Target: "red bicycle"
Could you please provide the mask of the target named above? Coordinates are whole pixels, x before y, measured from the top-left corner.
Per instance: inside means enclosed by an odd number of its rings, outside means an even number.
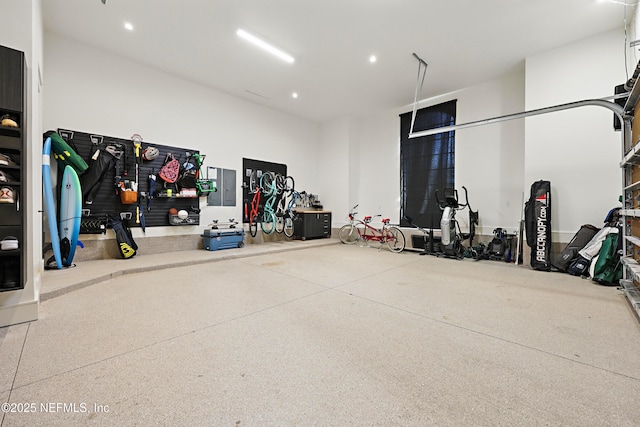
[[[342,243],[347,244],[354,244],[362,239],[368,247],[370,241],[380,242],[380,248],[385,244],[393,253],[398,253],[404,250],[406,242],[404,234],[398,227],[389,225],[391,219],[387,218],[382,218],[382,228],[376,228],[370,225],[373,218],[372,216],[365,216],[363,220],[359,220],[355,218],[357,205],[350,210],[348,215],[350,223],[340,228],[339,233],[339,237]]]
[[[261,215],[259,211],[261,195],[261,191],[259,187],[255,187],[255,190],[251,204],[251,209],[249,215],[249,229],[251,237],[256,237],[258,228],[258,222]]]

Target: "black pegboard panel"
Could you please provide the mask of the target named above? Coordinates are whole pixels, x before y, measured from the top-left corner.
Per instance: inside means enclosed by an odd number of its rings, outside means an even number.
[[[259,177],[265,172],[272,172],[287,177],[287,166],[288,165],[245,158],[243,158],[243,175],[242,179],[243,195],[243,222],[248,224],[248,217],[244,214],[251,210],[251,203],[254,196],[249,184],[250,176],[253,171],[257,171]],[[265,200],[262,197],[259,206],[259,211],[263,210]]]
[[[193,154],[199,151],[190,149],[167,146],[142,140],[142,149],[148,146],[156,147],[161,154],[152,161],[139,160],[138,173],[138,189],[139,193],[149,194],[150,183],[149,176],[152,172],[156,175],[155,194],[165,192],[168,187],[172,190],[172,197],[154,197],[151,201],[150,210],[147,209],[149,199],[145,197],[140,199],[140,209],[144,216],[146,227],[163,226],[170,226],[169,209],[188,210],[190,220],[187,225],[199,225],[199,216],[195,213],[199,208],[199,198],[175,197],[179,192],[180,188],[174,184],[167,184],[157,176],[164,163],[166,154],[171,153],[181,164],[187,161],[188,153]],[[116,163],[119,174],[124,179],[135,181],[135,148],[132,140],[63,129],[58,129],[58,133],[66,141],[91,165],[90,158],[97,148],[113,143],[121,145],[125,152]],[[136,210],[137,204],[129,205],[122,204],[116,189],[115,179],[116,173],[116,167],[110,167],[106,172],[98,190],[93,199],[93,203],[89,205],[83,199],[83,209],[89,209],[92,217],[107,215],[119,216],[123,212],[131,213],[132,219],[127,223],[131,227],[138,227],[142,225],[136,223]],[[57,182],[61,182],[61,170]]]

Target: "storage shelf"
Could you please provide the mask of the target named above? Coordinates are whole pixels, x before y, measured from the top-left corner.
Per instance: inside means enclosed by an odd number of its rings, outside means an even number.
[[[11,136],[7,136],[0,134],[0,151],[4,154],[9,154],[9,155],[21,152],[21,138]]]
[[[640,162],[640,143],[638,143],[633,146],[629,152],[625,154],[625,155],[620,163],[620,167],[622,168],[626,166],[631,166],[636,164]]]
[[[630,257],[622,257],[621,260],[627,272],[627,279],[620,282],[621,287],[629,303],[634,310],[640,320],[640,291],[635,283],[640,283],[640,264],[634,259]]]
[[[625,240],[635,245],[636,246],[640,247],[640,238],[633,236],[625,236]]]
[[[11,236],[19,242],[18,249],[0,250],[0,292],[16,291],[24,288],[26,279],[25,266],[25,251],[22,244],[25,240],[26,232],[24,225],[24,211],[20,205],[25,198],[27,170],[28,166],[24,149],[24,138],[27,125],[24,110],[24,90],[25,62],[23,53],[0,45],[0,84],[3,90],[3,95],[0,99],[0,117],[7,114],[17,123],[17,127],[0,125],[0,153],[9,156],[16,165],[0,165],[0,170],[7,175],[8,182],[0,182],[0,187],[11,187],[14,198],[14,203],[0,203],[0,241]],[[3,308],[12,306],[8,305]]]
[[[626,187],[624,187],[624,190],[627,191],[640,190],[640,181],[639,181],[631,184]]]
[[[6,250],[0,250],[0,257],[4,257],[13,256],[13,257],[18,256],[21,254],[21,250],[19,247],[18,249]]]
[[[640,98],[640,78],[634,84],[633,88],[630,92],[627,100],[623,108],[623,111],[628,114],[632,112],[635,108],[636,104]]]
[[[624,266],[628,269],[628,271],[635,273],[633,274],[638,274],[637,278],[640,279],[640,264],[633,258],[629,256],[624,256],[626,257],[621,257],[621,261]],[[633,278],[636,279],[636,277]]]
[[[622,216],[629,217],[640,218],[640,209],[624,209],[620,211],[620,212]]]
[[[198,199],[198,196],[186,196],[174,195],[170,196],[162,195],[154,195],[153,198],[173,199]]]
[[[199,214],[192,212],[188,212],[188,217],[183,219],[178,217],[178,215],[168,214],[169,224],[173,226],[182,226],[195,225],[199,225]]]
[[[620,283],[622,285],[622,289],[633,310],[635,311],[636,315],[640,320],[640,290],[636,287],[632,281],[625,280],[621,280]]]
[[[1,126],[0,124],[0,135],[11,137],[15,137],[19,138],[21,135],[21,128],[18,128],[6,126]]]
[[[640,190],[640,181],[632,182],[640,165],[640,141],[637,136],[639,123],[640,111],[636,111],[637,104],[640,99],[640,79],[636,79],[623,108],[623,112],[626,121],[636,119],[633,123],[633,129],[629,129],[627,125],[623,127],[623,141],[628,141],[633,137],[627,132],[636,133],[636,141],[629,141],[632,145],[631,149],[625,153],[620,164],[620,168],[625,168],[622,179],[623,201],[626,207],[636,203],[635,191]],[[632,254],[640,247],[640,237],[633,235],[633,228],[630,219],[640,218],[640,209],[622,209],[621,213],[624,223],[622,230],[624,241],[623,250],[624,256],[620,257],[624,271],[624,279],[619,282],[623,292],[639,321],[640,321],[640,290],[637,285],[640,281],[640,264],[634,259]],[[640,68],[640,62],[637,63],[636,70]],[[623,151],[625,147],[623,142]]]

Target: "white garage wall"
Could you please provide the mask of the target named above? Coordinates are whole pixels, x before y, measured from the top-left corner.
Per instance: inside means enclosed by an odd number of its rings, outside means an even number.
[[[456,187],[467,186],[472,207],[480,213],[480,234],[489,235],[496,226],[515,230],[521,217],[523,197],[527,199],[531,183],[539,178],[552,181],[554,242],[567,242],[582,224],[589,223],[599,226],[609,209],[616,206],[621,184],[620,157],[620,133],[612,131],[612,112],[599,107],[586,107],[577,109],[456,131]],[[615,31],[528,58],[524,72],[421,102],[420,108],[454,99],[458,100],[457,124],[581,100],[612,95],[614,86],[625,82],[622,31]],[[380,213],[399,222],[399,114],[411,110],[411,105],[401,110],[391,111],[362,119],[350,119],[354,129],[360,128],[359,135],[344,138],[359,147],[356,155],[359,167],[356,196],[350,203],[358,202],[362,213]],[[465,211],[458,219],[466,228],[468,215]],[[334,217],[337,221],[342,222],[343,215]]]
[[[299,188],[319,195],[326,208],[334,211],[334,226],[341,224],[349,208],[358,202],[362,213],[379,213],[399,222],[399,114],[410,110],[412,106],[363,118],[342,118],[320,125],[270,110],[52,34],[45,36],[45,106],[44,129],[62,127],[123,137],[139,132],[147,141],[196,148],[207,154],[208,164],[240,171],[242,156],[288,164]],[[566,112],[526,119],[518,120],[457,131],[456,187],[468,187],[472,207],[480,212],[480,233],[490,234],[494,227],[515,228],[520,217],[522,196],[534,179],[550,179],[554,186],[554,230],[569,237],[584,222],[601,223],[602,212],[613,205],[620,186],[619,159],[619,134],[611,132],[611,115],[606,109],[594,111],[578,110],[572,126],[567,126]],[[613,32],[596,38],[529,58],[526,77],[520,73],[422,102],[421,107],[458,98],[458,124],[584,98],[606,96],[624,79],[619,50],[620,32]],[[579,174],[592,167],[606,169],[606,178],[598,174],[597,187],[590,187],[589,193],[604,194],[594,207],[593,194],[579,208],[568,210],[577,202],[575,176],[563,178],[569,171],[564,164],[566,158],[574,158],[578,150]],[[202,220],[241,216],[242,210],[238,208],[206,208]],[[185,230],[168,227],[151,231],[160,235]],[[539,152],[555,148],[551,162]],[[578,141],[578,147],[567,148],[565,139]],[[586,158],[597,159],[594,164],[584,163]],[[593,211],[588,218],[579,211]],[[594,156],[589,154],[597,149],[604,151]],[[466,226],[465,212],[459,219]],[[575,134],[574,128],[584,129],[579,135]],[[561,132],[572,128],[569,137]],[[583,64],[579,73],[575,64]],[[606,167],[601,154],[607,156]],[[597,144],[604,139],[610,143]],[[558,151],[563,140],[565,147]]]
[[[456,187],[461,191],[461,185],[467,187],[472,208],[480,212],[480,233],[490,234],[495,227],[515,228],[520,218],[522,193],[522,176],[524,145],[524,125],[521,120],[456,131]],[[399,110],[391,111],[359,120],[359,147],[357,155],[359,167],[357,196],[350,203],[360,203],[360,212],[387,215],[395,222],[399,222],[400,198],[400,167],[399,150],[400,114],[412,110],[411,105]],[[523,111],[524,106],[523,73],[517,73],[501,79],[421,102],[420,108],[457,99],[457,124]],[[468,226],[468,214],[465,210],[458,218],[464,228]]]
[[[600,227],[609,209],[619,205],[618,198],[621,192],[621,172],[619,165],[621,154],[621,133],[612,131],[613,113],[607,109],[599,107],[582,107],[576,109],[526,118],[525,183],[527,191],[531,183],[542,178],[552,182],[552,220],[553,240],[567,242],[582,224],[590,223]],[[526,62],[526,109],[534,109],[576,101],[613,95],[614,87],[626,81],[624,59],[624,35],[622,31],[613,31],[528,58]]]
[[[318,195],[325,209],[332,211],[332,221],[335,226],[345,218],[350,207],[352,187],[356,185],[356,179],[351,176],[357,172],[358,165],[354,161],[356,142],[352,140],[354,120],[346,117],[342,117],[324,123],[321,127],[321,147],[317,161],[319,178],[318,187]]]
[[[460,193],[462,185],[468,189],[471,207],[479,212],[479,222],[478,233],[491,236],[494,229],[500,227],[512,232],[517,230],[522,210],[522,170],[524,162],[524,123],[521,119],[456,131],[456,185]],[[524,111],[524,74],[518,73],[504,78],[469,88],[459,93],[457,123],[461,124]],[[467,225],[469,215],[465,212],[458,220]]]
[[[269,109],[94,48],[51,33],[45,33],[44,129],[64,128],[128,139],[134,132],[142,135],[145,141],[166,145],[196,149],[207,155],[205,165],[237,170],[237,207],[206,207],[206,201],[201,198],[201,223],[205,224],[213,219],[242,218],[242,212],[242,157],[287,164],[289,174],[295,177],[297,189],[318,193],[318,161],[320,128],[318,124]],[[173,234],[201,233],[201,227],[149,227],[146,236]],[[134,228],[134,237],[142,235],[141,230]]]
[[[356,202],[360,203],[359,212],[363,215],[379,215],[390,218],[394,224],[399,222],[400,198],[400,153],[399,138],[400,120],[397,113],[393,112],[387,114],[380,114],[360,120],[359,145],[355,156],[359,165],[357,180]]]

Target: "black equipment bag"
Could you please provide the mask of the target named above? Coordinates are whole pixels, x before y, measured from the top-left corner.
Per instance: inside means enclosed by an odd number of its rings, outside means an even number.
[[[197,169],[192,169],[184,170],[186,169],[181,169],[179,177],[177,182],[180,188],[196,188],[197,184]]]
[[[562,271],[567,271],[572,262],[578,257],[578,252],[587,245],[599,230],[600,229],[590,224],[586,224],[581,226],[580,230],[576,233],[568,244],[559,255],[558,255],[553,259],[552,264],[554,267]]]
[[[498,228],[493,230],[494,237],[487,245],[488,258],[496,260],[504,260],[505,256],[507,250],[506,233],[502,228]]]
[[[526,237],[527,243],[531,249],[531,267],[536,270],[546,271],[550,271],[551,267],[550,257],[551,247],[551,194],[550,181],[540,180],[532,184],[530,197],[525,206],[525,217]]]
[[[591,261],[581,255],[577,255],[577,256],[571,263],[567,268],[566,272],[572,275],[577,276],[583,276],[588,275],[588,271],[590,266]]]
[[[93,203],[94,199],[108,172],[113,169],[116,164],[117,160],[122,153],[119,148],[113,145],[108,145],[105,147],[97,147],[92,153],[88,169],[81,177],[81,186],[83,193],[83,200],[84,204],[89,205]]]
[[[118,247],[118,252],[123,259],[128,259],[136,255],[138,247],[132,236],[131,232],[126,221],[122,221],[116,217],[109,217],[109,224],[115,233]]]

